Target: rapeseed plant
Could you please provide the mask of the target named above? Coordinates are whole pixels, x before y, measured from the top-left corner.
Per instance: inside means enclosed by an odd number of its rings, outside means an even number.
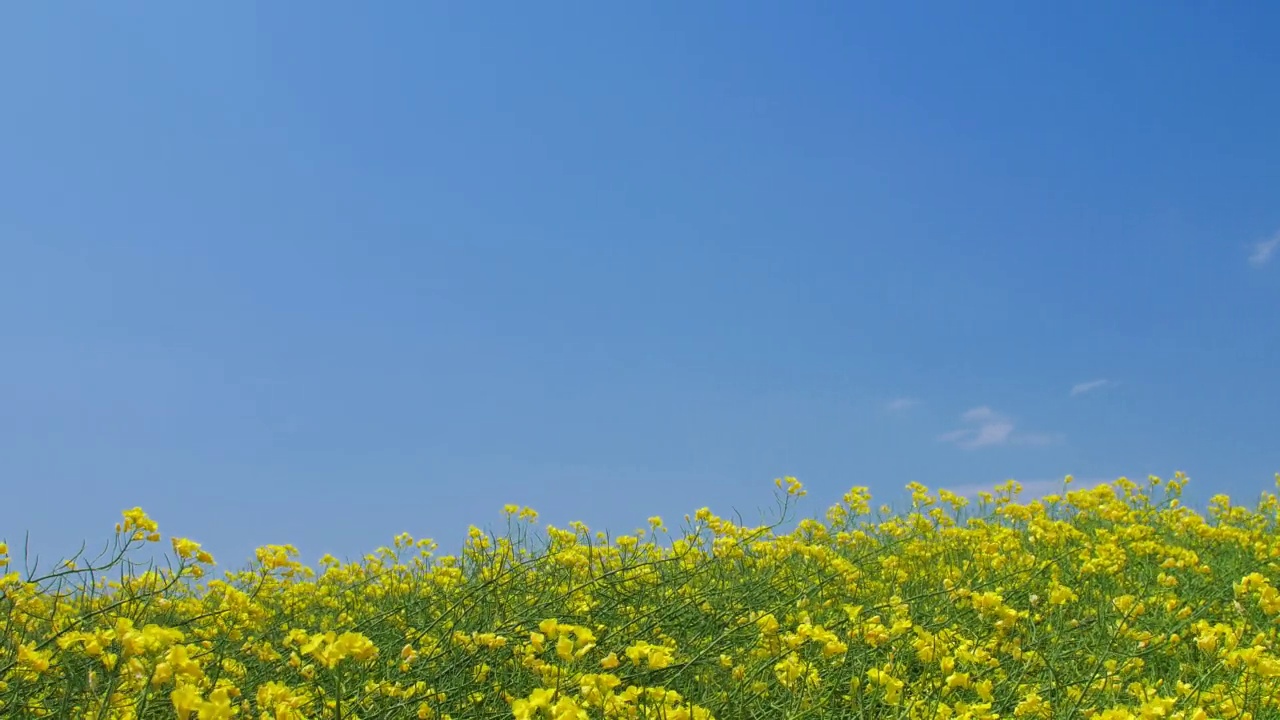
[[[962,496],[912,483],[910,511],[872,516],[870,492],[855,487],[823,515],[783,532],[783,522],[806,491],[795,477],[776,481],[782,520],[751,528],[703,509],[686,518],[679,534],[656,516],[634,533],[614,538],[580,524],[544,528],[545,542],[534,543],[535,510],[507,505],[508,535],[499,538],[472,527],[460,554],[436,556],[436,544],[404,533],[356,563],[322,557],[318,572],[300,563],[292,545],[260,547],[249,567],[210,579],[214,559],[193,539],[171,537],[175,566],[138,568],[129,555],[161,540],[158,524],[139,507],[124,511],[111,556],[97,564],[74,559],[42,577],[0,574],[0,717],[244,720],[514,718],[518,720],[800,718],[927,720],[1065,719],[1120,720],[1272,720],[1280,717],[1280,499],[1268,492],[1253,509],[1216,495],[1202,515],[1180,503],[1186,476],[1075,489],[1024,503],[1013,480],[981,495],[976,509]],[[0,573],[9,567],[9,546],[0,542]]]

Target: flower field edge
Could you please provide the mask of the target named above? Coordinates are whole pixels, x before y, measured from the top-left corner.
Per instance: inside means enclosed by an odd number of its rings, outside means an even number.
[[[261,547],[248,567],[213,578],[214,559],[195,540],[162,537],[157,523],[140,508],[125,510],[108,551],[93,561],[77,556],[39,575],[12,570],[9,546],[0,542],[0,717],[220,720],[235,718],[502,718],[563,720],[597,718],[829,718],[957,720],[1092,718],[1098,720],[1271,720],[1280,716],[1280,499],[1269,491],[1251,508],[1218,494],[1201,513],[1181,503],[1185,474],[1073,489],[1068,475],[1059,493],[1024,502],[1014,480],[971,499],[912,483],[910,507],[899,513],[873,512],[867,488],[853,488],[824,514],[781,529],[806,491],[796,478],[777,479],[778,520],[750,527],[700,508],[672,531],[662,518],[650,518],[645,530],[615,537],[582,525],[541,526],[533,509],[507,505],[505,536],[471,528],[461,552],[441,556],[435,543],[404,534],[354,563],[323,557],[317,570],[301,564],[292,545]],[[148,548],[166,549],[164,566],[134,560]]]

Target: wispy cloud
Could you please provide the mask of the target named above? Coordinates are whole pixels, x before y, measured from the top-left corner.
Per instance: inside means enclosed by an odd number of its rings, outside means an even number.
[[[892,400],[887,403],[885,407],[890,413],[901,414],[906,412],[920,405],[920,401],[913,398],[901,397]]]
[[[1006,444],[1014,430],[1014,424],[1007,418],[997,413],[987,406],[981,406],[965,412],[960,419],[970,427],[951,431],[940,436],[940,440],[953,443],[962,447],[973,448]]]
[[[1070,396],[1076,396],[1090,392],[1107,386],[1112,384],[1108,379],[1098,379],[1095,380],[1079,383],[1071,387]]]
[[[961,415],[961,422],[967,426],[939,435],[939,441],[951,443],[966,449],[971,449],[1012,444],[1025,445],[1047,445],[1059,442],[1064,438],[1059,434],[1051,433],[1022,433],[1016,432],[1015,424],[1011,418],[986,406],[980,406],[969,410]]]
[[[1248,259],[1249,264],[1255,267],[1261,267],[1267,264],[1272,258],[1280,247],[1280,230],[1275,235],[1269,239],[1255,243],[1252,247],[1252,251]]]
[[[1018,497],[1026,502],[1052,494],[1058,494],[1062,492],[1064,487],[1064,478],[1056,479],[1036,479],[1024,481],[1017,481],[1023,490]],[[945,488],[953,493],[964,497],[975,498],[982,492],[993,492],[995,487],[1004,481],[996,481],[988,484],[968,484]],[[1068,490],[1087,490],[1112,481],[1106,478],[1097,477],[1095,478],[1073,478],[1073,482],[1065,488]]]

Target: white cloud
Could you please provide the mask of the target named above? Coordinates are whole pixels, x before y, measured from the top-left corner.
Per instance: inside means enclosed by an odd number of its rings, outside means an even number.
[[[1254,267],[1261,267],[1269,262],[1278,249],[1280,249],[1280,230],[1272,238],[1255,243],[1252,247],[1252,251],[1247,261]]]
[[[1022,488],[1022,492],[1017,497],[1024,501],[1029,501],[1049,495],[1062,493],[1064,486],[1064,478],[1056,479],[1036,479],[1025,481],[1017,481]],[[945,488],[951,492],[964,497],[975,498],[982,492],[989,492],[994,494],[994,488],[998,485],[1003,484],[1003,480],[986,484],[969,484]],[[1065,488],[1069,491],[1076,490],[1087,490],[1112,481],[1105,478],[1073,478],[1073,482]]]
[[[912,398],[903,397],[892,400],[885,405],[886,409],[892,413],[904,413],[920,404],[919,400]]]
[[[939,441],[951,443],[966,449],[972,449],[1010,444],[1033,445],[1046,445],[1060,442],[1063,438],[1060,434],[1040,433],[1015,433],[1015,423],[1008,417],[987,406],[978,406],[967,411],[961,415],[962,422],[969,426],[944,433],[938,437]]]
[[[1110,385],[1110,381],[1106,379],[1099,379],[1080,383],[1073,386],[1070,392],[1071,396],[1077,396]]]
[[[999,419],[1000,416],[995,413],[989,406],[980,406],[967,411],[962,415],[962,419],[966,421],[983,422]]]

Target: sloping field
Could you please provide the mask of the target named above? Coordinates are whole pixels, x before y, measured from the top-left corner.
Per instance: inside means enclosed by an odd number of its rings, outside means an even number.
[[[162,540],[155,523],[138,508],[124,513],[112,555],[93,565],[68,565],[34,580],[12,571],[0,581],[0,716],[8,718],[556,718],[928,718],[1270,719],[1280,717],[1280,536],[1280,503],[1269,493],[1251,510],[1217,496],[1203,515],[1179,504],[1185,476],[1139,484],[1126,480],[1021,504],[1012,481],[969,508],[964,498],[911,485],[913,508],[894,517],[872,515],[869,492],[856,487],[820,521],[802,520],[794,531],[740,526],[703,508],[671,528],[652,517],[649,532],[611,538],[580,525],[538,529],[534,511],[508,505],[509,532],[498,538],[474,529],[460,556],[436,557],[431,544],[404,535],[355,564],[324,560],[318,574],[300,564],[290,546],[261,548],[252,567],[214,580],[207,554],[193,541],[171,537],[172,568],[130,568],[129,557]],[[795,479],[778,480],[781,517],[788,518],[805,492]]]

